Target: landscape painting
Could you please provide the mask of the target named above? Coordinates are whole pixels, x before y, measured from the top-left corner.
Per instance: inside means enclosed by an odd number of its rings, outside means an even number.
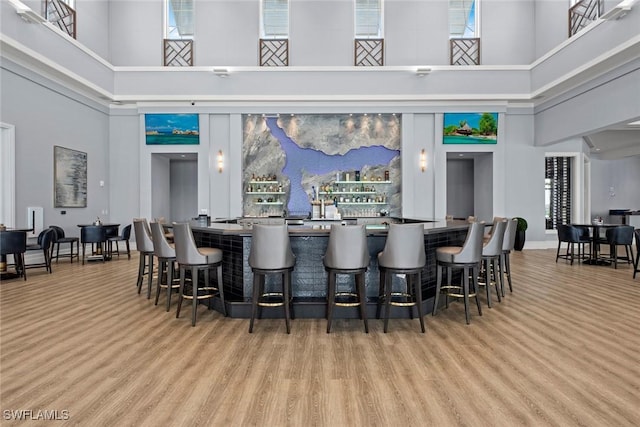
[[[146,145],[199,145],[199,114],[187,113],[189,114],[145,114],[145,125]]]
[[[54,208],[62,208],[87,207],[87,153],[58,146],[54,146]]]
[[[443,136],[443,144],[497,144],[498,118],[498,113],[485,113],[444,113]]]

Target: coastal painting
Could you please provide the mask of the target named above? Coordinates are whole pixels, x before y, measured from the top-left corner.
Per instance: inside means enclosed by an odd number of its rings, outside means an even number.
[[[190,114],[145,114],[145,125],[146,145],[199,145],[199,118],[198,114]]]
[[[444,113],[443,136],[443,144],[497,144],[498,118],[498,113],[485,113]]]
[[[87,153],[58,146],[54,146],[54,208],[80,208],[87,207]]]

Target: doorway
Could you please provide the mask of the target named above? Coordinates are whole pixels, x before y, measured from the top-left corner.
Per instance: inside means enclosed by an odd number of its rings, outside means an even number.
[[[15,218],[15,126],[0,122],[0,199],[2,202],[0,212],[0,223],[8,227],[16,227]]]
[[[479,152],[448,152],[447,157],[447,186],[446,197],[447,215],[451,215],[455,218],[465,219],[469,216],[473,216],[482,221],[492,221],[493,215],[493,153]]]
[[[164,217],[167,222],[173,222],[188,221],[198,215],[198,157],[197,153],[153,153],[152,158],[151,172],[152,180],[152,218]]]

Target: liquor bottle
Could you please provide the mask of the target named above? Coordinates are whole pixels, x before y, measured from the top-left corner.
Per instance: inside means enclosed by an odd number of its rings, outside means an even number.
[[[389,172],[390,171],[386,170],[384,172],[384,177],[385,181],[389,181]]]
[[[360,181],[360,172],[361,171],[357,170],[355,172],[355,181]]]

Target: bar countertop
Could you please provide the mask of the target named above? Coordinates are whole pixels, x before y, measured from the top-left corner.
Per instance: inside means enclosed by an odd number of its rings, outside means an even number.
[[[368,235],[386,235],[389,223],[422,223],[426,234],[431,234],[446,231],[467,229],[468,225],[467,221],[459,220],[448,221],[439,219],[378,217],[374,218],[350,218],[339,220],[287,220],[290,236],[307,236],[328,235],[332,225],[338,224],[349,225],[365,224]],[[192,229],[196,231],[214,234],[244,236],[250,236],[253,224],[271,224],[282,223],[283,218],[241,218],[237,219],[214,219],[207,225],[195,220],[191,222]]]

